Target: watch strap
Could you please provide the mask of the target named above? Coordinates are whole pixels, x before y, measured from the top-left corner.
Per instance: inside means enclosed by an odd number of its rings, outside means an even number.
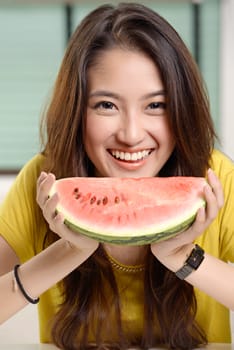
[[[204,251],[200,246],[196,244],[189,256],[186,260],[183,266],[179,270],[175,272],[175,275],[182,280],[184,279],[191,273],[195,270],[197,270],[200,265],[204,259]]]

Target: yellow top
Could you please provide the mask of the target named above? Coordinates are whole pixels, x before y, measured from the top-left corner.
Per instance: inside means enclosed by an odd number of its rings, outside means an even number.
[[[41,212],[35,201],[36,193],[36,181],[40,173],[40,168],[44,158],[40,155],[37,155],[22,169],[0,209],[0,232],[14,250],[22,263],[28,260],[43,249],[43,240],[46,228],[45,222]],[[220,152],[215,150],[212,156],[211,165],[214,170],[222,182],[226,200],[223,208],[216,219],[196,242],[202,246],[206,252],[223,260],[234,262],[234,166],[232,162]],[[123,324],[125,329],[132,329],[135,333],[140,335],[142,331],[142,317],[143,311],[142,298],[143,294],[142,271],[141,267],[134,273],[119,269],[114,267],[114,272],[121,291],[121,296]],[[210,297],[200,291],[196,290],[196,294],[198,305],[197,320],[206,332],[209,342],[231,342],[229,319],[229,311],[223,306]],[[50,324],[59,302],[59,291],[56,285],[42,295],[38,307],[39,313],[40,335],[41,342],[50,342]]]

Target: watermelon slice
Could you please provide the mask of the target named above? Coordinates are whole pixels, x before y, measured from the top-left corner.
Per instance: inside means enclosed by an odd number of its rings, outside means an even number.
[[[113,178],[109,177],[103,178],[74,177],[57,180],[54,184],[51,190],[50,195],[57,192],[59,196],[59,203],[56,210],[63,213],[65,218],[65,224],[74,231],[84,234],[101,242],[106,242],[116,244],[141,245],[167,239],[188,228],[194,220],[197,212],[199,208],[205,205],[203,194],[203,189],[206,183],[206,179],[199,177],[175,177],[161,178],[157,177],[145,178]]]

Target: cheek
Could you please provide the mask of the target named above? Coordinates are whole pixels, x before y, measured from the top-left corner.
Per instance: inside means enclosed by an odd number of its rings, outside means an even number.
[[[97,138],[97,136],[94,132],[93,134],[93,130],[89,128],[87,128],[84,136],[84,146],[87,153],[90,158],[91,154],[95,153],[98,147],[99,141]]]
[[[175,145],[175,138],[173,133],[167,121],[162,119],[163,120],[159,120],[156,126],[155,131],[155,137],[160,144],[166,146],[170,149],[172,148],[173,149]]]
[[[86,128],[85,135],[84,139],[85,147],[97,147],[102,144],[103,144],[110,134],[111,131],[106,120],[103,120],[105,119],[94,116],[87,116],[86,121]]]
[[[96,143],[96,138],[97,136],[95,132],[94,131],[93,127],[90,127],[87,122],[86,129],[84,136],[84,141],[85,145],[87,145],[91,144]]]

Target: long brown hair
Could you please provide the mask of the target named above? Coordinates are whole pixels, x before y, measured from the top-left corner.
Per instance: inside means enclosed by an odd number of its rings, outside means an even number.
[[[91,12],[80,24],[72,36],[65,54],[56,82],[52,98],[45,115],[42,131],[46,128],[46,140],[43,152],[46,158],[45,169],[54,173],[57,178],[72,176],[94,176],[93,166],[87,156],[83,144],[87,98],[87,72],[103,51],[115,47],[122,47],[143,52],[154,61],[160,72],[166,93],[169,122],[176,141],[175,148],[171,156],[160,172],[159,176],[183,175],[188,176],[204,176],[207,168],[216,137],[209,109],[208,99],[200,73],[189,51],[178,34],[167,21],[150,9],[140,4],[124,3],[116,6],[104,5]],[[118,300],[118,290],[112,270],[100,247],[97,252],[63,281],[64,295],[64,302],[56,316],[52,334],[54,342],[60,347],[68,349],[85,348],[87,344],[87,330],[93,319],[99,317],[99,326],[96,330],[96,343],[102,347],[101,329],[107,325],[103,322],[108,316],[109,304],[101,287],[104,278],[113,294],[116,311],[116,325],[119,337],[116,347],[122,349],[130,345],[121,328],[120,306]],[[194,320],[196,312],[196,303],[192,286],[179,280],[149,253],[145,277],[146,286],[145,291],[145,331],[138,345],[146,348],[162,343],[172,348],[189,349],[206,341],[205,336]],[[161,330],[161,339],[155,339],[151,321],[157,316]]]

